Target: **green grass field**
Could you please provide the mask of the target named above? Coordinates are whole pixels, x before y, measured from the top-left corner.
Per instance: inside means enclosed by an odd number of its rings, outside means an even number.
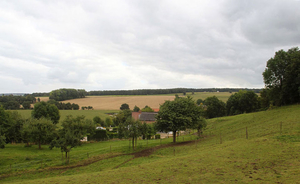
[[[116,110],[60,110],[60,122],[64,120],[68,115],[77,116],[85,115],[86,119],[90,119],[92,120],[95,116],[99,116],[102,120],[104,120],[108,117],[110,116],[105,113],[110,113],[119,112]],[[30,118],[31,116],[31,111],[33,110],[14,110],[16,111],[24,118]]]
[[[24,162],[39,158],[43,160],[48,159],[50,165],[43,165],[39,162],[35,165],[30,166],[27,173],[23,173],[2,179],[0,183],[295,183],[299,182],[300,174],[300,105],[292,105],[267,111],[213,119],[208,121],[208,126],[203,138],[198,141],[181,146],[169,147],[158,149],[148,156],[135,158],[131,155],[123,155],[103,160],[84,166],[80,167],[50,170],[51,160],[58,160],[57,165],[61,164],[61,154],[59,149],[48,150],[44,144],[44,150],[37,150],[35,146],[26,149],[20,145],[9,145],[1,151],[1,172],[14,173],[25,168],[18,168],[17,164],[31,165]],[[97,157],[105,157],[109,154],[115,155],[129,152],[129,145],[128,141],[111,141],[85,144],[71,151],[72,164],[88,161],[86,152],[90,152],[89,159],[97,159]],[[179,141],[194,139],[195,137],[187,135],[179,137]],[[145,140],[139,142],[139,149],[148,147]],[[155,146],[160,144],[159,139],[152,142],[148,142],[148,146]],[[172,139],[165,139],[162,144],[167,144]],[[110,144],[113,149],[110,153]]]

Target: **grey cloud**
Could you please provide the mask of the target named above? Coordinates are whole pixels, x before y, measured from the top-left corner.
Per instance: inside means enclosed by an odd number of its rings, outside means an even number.
[[[244,0],[204,1],[177,1],[172,0],[156,1],[85,1],[81,0],[75,1],[68,0],[58,1],[35,1],[1,1],[0,6],[0,26],[4,28],[0,30],[0,77],[8,76],[19,82],[23,82],[24,88],[35,91],[63,87],[86,88],[87,90],[187,87],[263,87],[262,74],[267,60],[274,55],[275,49],[286,49],[300,44],[299,1],[248,1]],[[35,74],[29,66],[22,69],[13,66],[19,63],[28,63],[34,67]],[[7,61],[15,63],[10,67],[2,63]]]

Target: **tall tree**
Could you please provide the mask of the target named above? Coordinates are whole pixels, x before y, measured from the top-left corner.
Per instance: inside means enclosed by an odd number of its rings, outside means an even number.
[[[274,104],[278,106],[283,105],[300,102],[300,96],[299,92],[300,82],[300,52],[298,47],[297,47],[287,50],[289,51],[280,50],[275,53],[275,56],[267,61],[267,65],[263,75],[265,86],[269,91],[268,96]]]
[[[230,96],[226,104],[227,115],[232,115],[241,114],[245,112],[248,113],[253,112],[260,108],[259,100],[258,99],[258,95],[256,94],[252,91],[242,91],[242,90]]]
[[[207,118],[212,118],[225,116],[226,112],[226,107],[224,102],[220,100],[215,96],[211,97],[209,97],[205,99],[204,104],[206,106],[206,110],[205,113]]]
[[[52,119],[50,120],[54,123],[52,124],[57,124],[59,122],[60,116],[58,108],[55,105],[44,102],[39,102],[41,103],[36,103],[32,112],[31,113],[33,118],[39,119],[42,118],[42,117]]]
[[[171,131],[173,132],[173,141],[175,144],[176,140],[176,135],[177,131],[183,130],[194,127],[197,122],[199,121],[202,111],[200,107],[196,105],[195,101],[189,96],[187,98],[183,98],[177,97],[172,101],[165,101],[165,103],[160,106],[160,111],[158,112],[156,125],[155,125],[157,130],[166,132]]]

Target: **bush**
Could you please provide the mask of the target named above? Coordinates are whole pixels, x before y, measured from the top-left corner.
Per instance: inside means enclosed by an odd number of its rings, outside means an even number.
[[[91,136],[88,136],[88,140],[90,141],[91,140],[101,141],[108,140],[109,136],[108,137],[108,132],[106,130],[98,129],[96,131],[95,129],[95,134]]]
[[[118,137],[118,133],[108,132],[108,135],[109,139],[117,139]]]
[[[160,134],[156,134],[155,137],[155,139],[160,139]]]

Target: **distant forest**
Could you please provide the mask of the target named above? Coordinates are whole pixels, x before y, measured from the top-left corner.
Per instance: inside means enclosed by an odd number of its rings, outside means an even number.
[[[239,92],[240,90],[251,91],[255,91],[253,92],[258,93],[263,89],[259,89],[237,88],[205,88],[201,89],[191,88],[175,88],[171,89],[146,89],[126,90],[102,90],[96,91],[84,92],[84,95],[81,97],[88,96],[95,96],[114,95],[148,95],[167,94],[175,94],[193,92],[218,92],[216,91],[223,92]],[[48,93],[32,93],[33,96],[38,97],[46,96],[50,96],[50,92]],[[53,90],[56,91],[58,90]]]

